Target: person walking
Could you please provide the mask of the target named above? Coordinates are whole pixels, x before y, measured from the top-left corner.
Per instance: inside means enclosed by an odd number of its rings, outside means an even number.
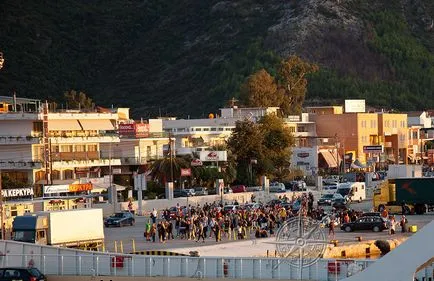
[[[335,239],[335,233],[334,229],[335,225],[335,221],[334,218],[331,218],[329,224],[329,238],[332,234],[332,239]]]
[[[158,213],[157,212],[155,208],[154,207],[152,213],[151,211],[151,215],[152,223],[155,224],[156,222]]]
[[[389,220],[389,233],[390,235],[394,235],[396,230],[396,221],[394,216],[391,216]]]
[[[404,216],[406,215],[402,215],[400,223],[401,228],[401,232],[404,233],[406,232],[407,225],[408,221],[406,217]]]

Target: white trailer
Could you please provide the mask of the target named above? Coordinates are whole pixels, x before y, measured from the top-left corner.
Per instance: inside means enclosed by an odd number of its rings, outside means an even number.
[[[102,209],[77,209],[75,210],[69,210],[45,212],[39,212],[32,215],[18,216],[14,219],[13,226],[14,236],[14,240],[39,244],[68,247],[89,248],[94,248],[102,245],[104,241],[104,235],[103,214]]]
[[[340,194],[344,197],[346,197],[351,201],[355,201],[360,202],[366,199],[366,188],[365,183],[361,182],[348,182],[346,183],[342,183],[338,185],[337,190],[336,192]]]

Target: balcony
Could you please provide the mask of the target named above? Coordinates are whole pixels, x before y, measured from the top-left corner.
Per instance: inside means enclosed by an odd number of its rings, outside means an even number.
[[[37,113],[33,113],[15,112],[6,112],[8,113],[4,113],[0,114],[0,120],[38,120],[39,118],[39,114]]]
[[[51,142],[54,144],[67,144],[86,143],[111,143],[120,142],[120,140],[118,136],[110,135],[101,135],[97,136],[65,136],[51,137]]]
[[[53,169],[71,168],[80,167],[88,167],[109,166],[117,166],[121,165],[121,160],[117,158],[113,158],[111,159],[97,159],[89,160],[91,159],[83,160],[54,160],[52,161],[52,165]]]
[[[0,161],[0,169],[8,170],[6,169],[21,170],[38,169],[42,168],[42,163],[37,161]]]
[[[8,145],[27,144],[37,144],[40,142],[40,138],[36,137],[28,136],[0,136],[0,145]]]
[[[89,151],[87,152],[52,152],[51,156],[51,160],[54,161],[63,161],[82,160],[96,160],[100,159],[100,155],[98,151]]]
[[[146,164],[150,161],[151,161],[163,158],[164,156],[161,154],[157,155],[151,155],[139,157],[120,157],[122,165],[142,165]]]

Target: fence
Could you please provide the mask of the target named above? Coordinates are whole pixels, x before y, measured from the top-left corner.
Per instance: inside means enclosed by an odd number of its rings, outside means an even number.
[[[73,276],[119,276],[142,277],[180,277],[203,278],[270,279],[300,279],[300,269],[292,265],[285,260],[276,258],[240,258],[206,257],[160,256],[118,255],[93,252],[77,251],[76,255],[66,254],[5,254],[0,257],[0,263],[2,267],[11,266],[35,266],[47,275]],[[358,261],[321,259],[317,263],[302,269],[302,278],[309,280],[340,280],[354,273],[354,268],[361,271],[375,261],[368,260]]]

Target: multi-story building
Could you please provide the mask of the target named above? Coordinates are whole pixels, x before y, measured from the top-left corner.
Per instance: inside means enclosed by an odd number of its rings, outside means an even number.
[[[372,113],[359,112],[343,113],[330,113],[312,114],[312,116],[315,121],[318,135],[325,135],[334,136],[337,144],[340,148],[339,155],[347,154],[351,154],[353,160],[357,160],[362,163],[384,162],[388,161],[394,163],[407,163],[407,114],[394,114],[382,112]],[[364,148],[368,146],[374,146],[379,145],[383,146],[384,151],[377,153],[368,153]],[[313,106],[310,112],[317,112]]]
[[[163,120],[163,129],[175,139],[176,154],[189,154],[195,151],[212,147],[217,147],[225,144],[235,128],[235,121],[247,119],[256,122],[262,117],[268,114],[277,114],[279,107],[255,108],[240,108],[234,105],[233,107],[220,109],[220,115],[215,116],[211,113],[208,119],[187,119],[165,118]]]

